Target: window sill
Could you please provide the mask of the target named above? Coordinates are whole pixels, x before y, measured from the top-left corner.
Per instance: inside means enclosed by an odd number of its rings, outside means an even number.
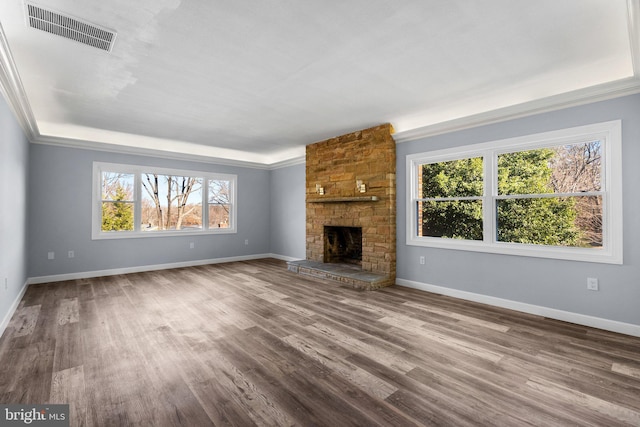
[[[143,232],[118,232],[106,233],[102,232],[92,234],[92,240],[130,239],[145,238],[170,237],[183,236],[213,235],[222,234],[236,234],[238,230],[232,229],[217,229],[213,230],[197,230],[189,231],[185,230],[181,231]]]
[[[544,258],[595,263],[618,264],[623,264],[623,259],[622,254],[616,254],[611,251],[604,248],[600,249],[572,248],[553,246],[543,246],[513,243],[487,243],[479,241],[465,241],[450,239],[433,238],[423,237],[414,237],[407,239],[407,245],[412,246],[417,246],[441,249],[458,250],[517,256]]]

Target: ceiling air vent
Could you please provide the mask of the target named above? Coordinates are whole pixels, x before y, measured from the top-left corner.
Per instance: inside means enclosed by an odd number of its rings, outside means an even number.
[[[110,52],[116,37],[116,33],[89,23],[80,21],[60,13],[45,9],[26,2],[29,26],[34,28],[85,44],[105,51]]]

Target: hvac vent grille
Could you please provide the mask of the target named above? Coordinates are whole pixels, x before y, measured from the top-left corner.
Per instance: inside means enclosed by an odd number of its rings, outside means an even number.
[[[31,4],[27,4],[29,26],[33,28],[37,29],[85,44],[105,51],[110,52],[116,37],[116,32],[103,29],[91,24],[84,22],[75,19]]]

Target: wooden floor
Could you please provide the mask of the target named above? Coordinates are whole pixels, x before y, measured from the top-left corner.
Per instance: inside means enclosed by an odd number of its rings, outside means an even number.
[[[143,273],[30,286],[0,342],[0,403],[71,403],[72,426],[180,425],[359,426],[393,425],[498,426],[593,426],[640,425],[640,339],[476,304],[396,286],[373,292],[361,292],[288,272],[283,261],[261,260]]]

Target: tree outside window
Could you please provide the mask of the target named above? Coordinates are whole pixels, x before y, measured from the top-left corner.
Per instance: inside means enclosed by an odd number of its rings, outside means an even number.
[[[102,221],[101,230],[104,232],[130,231],[134,229],[134,194],[133,185],[134,179],[132,174],[124,174],[109,172],[102,173],[102,184],[101,188],[102,196]]]
[[[153,173],[142,173],[141,178],[141,184],[143,189],[142,200],[142,231],[202,229],[202,178],[186,176],[165,175]]]

